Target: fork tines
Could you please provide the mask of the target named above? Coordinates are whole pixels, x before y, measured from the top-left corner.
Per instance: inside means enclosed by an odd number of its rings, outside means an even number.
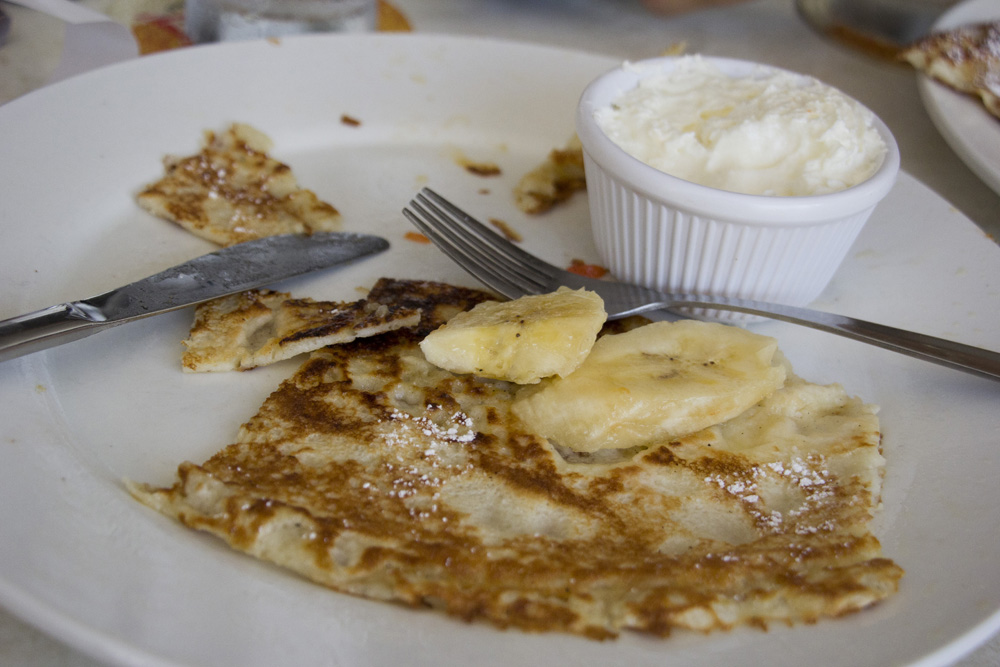
[[[467,271],[488,286],[511,298],[548,291],[552,276],[538,267],[538,260],[516,247],[507,240],[431,189],[425,187],[410,203],[410,207],[403,210],[404,215],[441,250]]]

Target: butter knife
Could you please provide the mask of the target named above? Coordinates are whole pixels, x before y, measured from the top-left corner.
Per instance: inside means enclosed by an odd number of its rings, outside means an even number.
[[[377,236],[331,232],[308,235],[291,234],[268,237],[236,244],[194,259],[133,283],[89,298],[60,304],[9,319],[0,321],[0,362],[82,338],[106,329],[139,319],[193,305],[382,252],[389,247],[388,241]]]

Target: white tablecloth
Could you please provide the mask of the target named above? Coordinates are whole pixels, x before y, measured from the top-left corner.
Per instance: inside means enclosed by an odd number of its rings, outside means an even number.
[[[933,125],[920,100],[914,73],[904,66],[875,59],[819,37],[798,18],[790,0],[753,0],[727,9],[703,11],[676,17],[650,15],[636,0],[394,0],[394,4],[410,19],[415,31],[492,36],[598,52],[624,59],[651,57],[683,42],[687,51],[756,60],[817,76],[862,101],[884,119],[896,136],[902,155],[902,166],[973,220],[995,239],[1000,239],[1000,197],[980,181],[947,145]],[[9,43],[0,50],[0,104],[44,85],[55,69],[62,47],[63,24],[56,20],[4,2],[3,7],[14,19]],[[0,608],[0,665],[15,667],[87,667],[99,663],[35,630]],[[85,0],[91,5],[119,18],[165,0]],[[963,667],[995,667],[1000,665],[1000,638],[996,638],[959,663]]]

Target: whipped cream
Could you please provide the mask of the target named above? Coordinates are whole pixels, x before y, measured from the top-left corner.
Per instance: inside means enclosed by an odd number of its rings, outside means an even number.
[[[711,187],[741,193],[778,196],[802,196],[831,193],[851,187],[869,178],[881,164],[888,148],[873,124],[874,115],[858,102],[814,78],[762,67],[749,76],[733,77],[698,56],[681,57],[673,70],[642,75],[637,86],[618,97],[610,106],[594,112],[598,126],[630,155],[673,176]]]

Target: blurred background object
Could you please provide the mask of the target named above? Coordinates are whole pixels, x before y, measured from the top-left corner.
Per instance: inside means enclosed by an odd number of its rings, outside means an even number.
[[[0,47],[2,47],[6,41],[10,28],[10,18],[0,7]]]
[[[319,32],[362,32],[376,30],[377,0],[188,0],[185,18],[185,31],[192,41],[197,43],[268,38]]]
[[[820,33],[853,47],[880,57],[895,58],[901,49],[928,33],[936,19],[957,0],[795,0],[796,8],[807,23]]]
[[[746,0],[642,0],[643,6],[652,11],[664,14],[673,14],[734,4]]]

